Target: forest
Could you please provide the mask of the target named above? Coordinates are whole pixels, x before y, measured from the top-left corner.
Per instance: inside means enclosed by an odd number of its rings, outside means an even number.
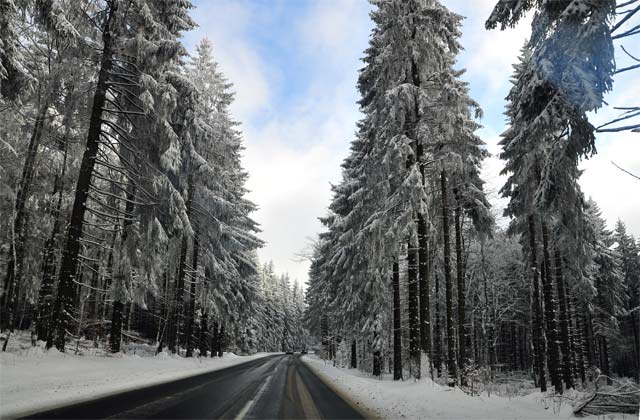
[[[396,381],[427,378],[475,395],[487,384],[516,380],[557,396],[570,390],[607,389],[640,397],[640,241],[622,220],[605,220],[597,203],[581,191],[581,162],[597,154],[600,133],[639,133],[640,104],[608,104],[607,94],[627,88],[617,78],[640,70],[638,52],[640,0],[497,0],[485,30],[498,31],[520,25],[531,15],[531,30],[511,73],[499,156],[505,181],[499,192],[507,207],[496,211],[481,173],[489,153],[479,131],[483,114],[459,65],[462,17],[436,0],[371,0],[373,28],[357,79],[361,116],[326,211],[320,218],[324,229],[313,242],[307,288],[259,257],[261,227],[253,218],[258,207],[248,197],[242,128],[230,109],[234,101],[233,85],[219,68],[212,43],[205,37],[189,52],[182,36],[195,28],[191,0],[0,0],[0,251],[2,351],[22,333],[60,352],[80,354],[93,347],[111,355],[126,353],[128,343],[144,343],[161,352],[190,357],[316,350],[323,359],[382,378],[386,373]],[[596,111],[615,110],[617,117],[595,123]],[[624,399],[604,403],[629,409]],[[620,177],[638,176],[621,168]],[[620,55],[631,64],[619,66]]]
[[[185,356],[222,354],[227,348],[247,353],[305,348],[301,320],[304,306],[302,289],[286,275],[277,275],[272,263],[260,264],[256,250],[264,244],[258,236],[260,229],[251,216],[257,206],[246,198],[246,173],[240,161],[243,147],[239,124],[228,111],[234,97],[232,86],[218,68],[210,41],[204,38],[190,56],[180,37],[194,27],[190,1],[69,0],[1,1],[0,8],[0,270],[3,284],[1,318],[5,351],[13,331],[32,331],[34,338],[62,351],[69,347],[76,352],[87,344],[118,354],[126,342],[146,342]]]
[[[639,68],[639,64],[617,69],[613,52],[638,43],[638,25],[623,26],[640,10],[638,1],[498,1],[486,22],[487,31],[516,26],[527,12],[534,13],[530,34],[513,69],[505,113],[507,126],[500,139],[502,171],[506,181],[498,193],[508,202],[502,215],[490,206],[481,172],[483,161],[488,155],[484,142],[476,133],[482,113],[456,63],[461,46],[461,17],[436,1],[374,1],[373,29],[358,80],[362,117],[342,168],[342,180],[333,187],[333,198],[322,220],[325,230],[315,242],[307,294],[308,312],[305,321],[311,332],[322,340],[324,358],[379,376],[388,371],[397,380],[427,376],[441,383],[473,390],[474,385],[513,378],[532,381],[542,391],[560,394],[569,389],[583,389],[640,380],[640,242],[626,228],[624,220],[604,221],[597,203],[585,196],[579,187],[580,161],[596,154],[597,134],[603,132],[638,132],[638,108],[626,108],[622,116],[597,127],[590,121],[595,110],[608,106],[603,97],[613,89],[625,89],[613,83],[619,74]]]

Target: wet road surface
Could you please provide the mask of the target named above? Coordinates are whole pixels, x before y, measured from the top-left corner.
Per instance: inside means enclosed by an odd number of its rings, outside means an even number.
[[[296,355],[281,355],[264,358],[216,371],[162,384],[139,389],[35,414],[28,417],[35,419],[213,419],[363,419],[363,415],[346,402],[313,373]]]

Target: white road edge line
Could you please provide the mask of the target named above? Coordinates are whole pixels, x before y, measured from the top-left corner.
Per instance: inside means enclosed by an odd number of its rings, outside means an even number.
[[[243,408],[235,418],[235,420],[243,420],[249,412],[253,406],[260,398],[264,392],[273,374],[270,374],[265,381],[256,394],[253,399],[249,400]]]

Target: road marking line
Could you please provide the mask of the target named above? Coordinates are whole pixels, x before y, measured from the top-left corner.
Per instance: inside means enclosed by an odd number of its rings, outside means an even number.
[[[235,418],[235,420],[243,420],[252,408],[253,406],[260,398],[264,393],[269,382],[271,380],[272,374],[270,374],[265,381],[256,394],[253,399],[249,400],[243,408]]]

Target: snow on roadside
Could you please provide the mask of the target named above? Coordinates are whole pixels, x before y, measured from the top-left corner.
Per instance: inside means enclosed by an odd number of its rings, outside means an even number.
[[[184,358],[162,353],[155,357],[142,357],[133,354],[110,356],[78,356],[71,353],[61,353],[54,348],[46,352],[40,347],[32,347],[18,353],[14,352],[0,353],[0,418],[15,417],[64,405],[83,401],[119,392],[179,379],[198,374],[217,370],[269,356],[274,353],[260,353],[250,356],[239,356],[226,352],[223,358]]]
[[[567,402],[561,403],[545,400],[539,391],[526,396],[508,397],[495,396],[487,397],[486,395],[475,397],[469,395],[457,388],[453,389],[436,384],[430,379],[398,381],[376,379],[355,369],[340,369],[314,356],[304,356],[302,360],[320,377],[359,404],[367,407],[380,418],[391,419],[511,419],[515,420],[534,419],[560,419],[573,417],[572,408]],[[611,418],[624,418],[617,415]],[[633,418],[626,415],[627,420]]]

